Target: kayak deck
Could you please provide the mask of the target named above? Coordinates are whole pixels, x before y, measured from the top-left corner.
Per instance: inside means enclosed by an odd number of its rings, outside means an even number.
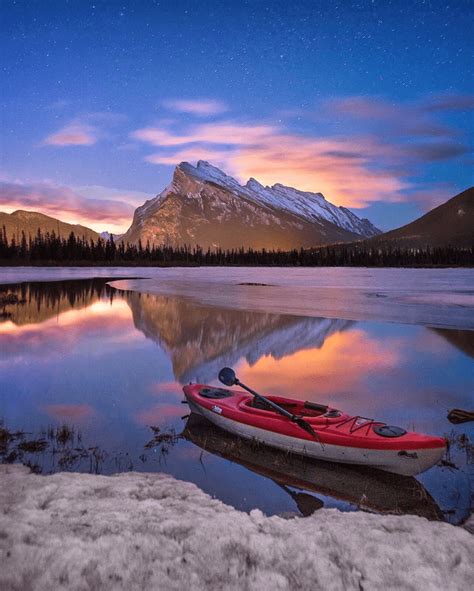
[[[445,450],[446,444],[445,439],[386,426],[383,422],[360,416],[353,416],[333,408],[284,397],[271,396],[267,398],[310,424],[316,433],[316,438],[294,422],[259,403],[255,404],[253,396],[241,391],[216,388],[199,383],[183,387],[187,401],[194,412],[203,415],[216,425],[242,437],[258,440],[268,445],[289,451],[331,461],[367,465],[406,475],[413,475],[429,468],[441,459]]]

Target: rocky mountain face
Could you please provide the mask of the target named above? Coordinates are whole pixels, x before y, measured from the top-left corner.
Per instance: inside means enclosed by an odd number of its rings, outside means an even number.
[[[137,209],[131,226],[121,239],[125,242],[147,244],[179,246],[184,244],[206,248],[220,247],[226,249],[244,247],[275,249],[288,249],[340,242],[352,241],[377,235],[381,232],[366,219],[361,219],[346,208],[337,207],[327,201],[322,194],[303,192],[280,184],[264,187],[254,179],[250,179],[244,186],[217,168],[204,161],[199,161],[196,168],[185,161],[176,167],[171,184],[160,194]]]
[[[36,235],[39,228],[44,236],[47,232],[53,233],[63,238],[67,238],[72,231],[77,238],[84,238],[87,240],[98,240],[99,234],[91,229],[78,224],[70,224],[38,212],[18,210],[10,214],[0,212],[0,230],[5,229],[8,241],[14,237],[18,243],[22,237],[22,232],[24,232],[27,239]]]
[[[407,225],[380,235],[369,241],[384,244],[388,243],[403,247],[414,248],[453,246],[460,247],[469,247],[474,246],[474,187],[471,187]]]

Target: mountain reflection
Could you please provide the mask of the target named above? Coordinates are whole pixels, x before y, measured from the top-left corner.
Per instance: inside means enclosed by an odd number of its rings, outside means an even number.
[[[278,361],[299,351],[320,349],[328,337],[348,328],[354,322],[337,319],[310,318],[200,306],[182,298],[118,291],[109,286],[106,279],[96,279],[25,283],[1,287],[0,295],[14,294],[19,302],[7,305],[2,320],[8,324],[0,325],[0,334],[7,353],[18,354],[20,350],[40,355],[47,338],[49,351],[59,351],[66,342],[71,348],[83,333],[89,335],[114,328],[117,340],[120,329],[127,335],[125,324],[129,319],[129,314],[124,313],[123,306],[130,310],[135,328],[161,346],[170,358],[175,378],[182,383],[192,380],[205,382],[213,381],[222,365],[232,365],[243,359],[250,366],[257,364],[261,358],[270,357]],[[110,307],[98,314],[98,308],[106,302],[114,305]]]
[[[187,298],[122,291],[107,286],[107,279],[97,279],[26,283],[0,287],[0,361],[0,415],[13,433],[21,429],[39,433],[51,423],[55,428],[67,423],[94,445],[92,459],[81,449],[66,453],[61,468],[84,471],[102,469],[109,474],[132,464],[148,471],[161,468],[154,450],[142,461],[144,439],[150,428],[182,432],[182,417],[189,410],[181,404],[181,383],[191,380],[214,383],[220,367],[233,364],[242,380],[263,392],[329,403],[348,412],[372,416],[403,427],[443,435],[457,429],[459,448],[451,445],[450,460],[460,469],[449,473],[446,468],[435,468],[424,475],[422,482],[454,523],[469,515],[472,475],[470,427],[453,427],[446,417],[449,408],[468,408],[472,401],[472,332],[444,330],[390,323],[358,322],[236,310],[199,305]],[[206,474],[200,472],[199,449],[191,444],[176,445],[165,457],[170,471],[180,478],[201,484],[207,492],[241,508],[262,507],[271,514],[287,503],[285,489],[305,512],[311,495],[311,509],[317,508],[320,494],[350,505],[360,505],[365,478],[332,479],[326,465],[320,466],[309,481],[285,464],[278,475],[275,461],[270,479],[257,477],[270,464],[270,456],[246,457],[243,446],[236,457],[227,456],[235,448],[220,449],[221,437],[217,437],[206,461]],[[412,512],[413,496],[423,492],[415,482],[402,506],[392,494],[387,500],[402,512]],[[238,465],[238,491],[229,476],[228,467],[223,457]],[[384,510],[386,500],[371,496],[361,506]],[[117,450],[122,468],[113,459],[104,463],[102,450]],[[29,445],[27,439],[16,441],[22,448]],[[290,492],[296,486],[308,493]],[[395,494],[399,485],[389,483]],[[385,497],[385,485],[379,489]]]
[[[270,356],[275,359],[280,359],[303,349],[320,348],[328,336],[348,328],[354,322],[337,319],[309,318],[200,306],[181,298],[143,294],[132,292],[127,295],[127,301],[132,311],[135,326],[165,349],[171,360],[176,379],[183,383],[191,380],[201,382],[213,381],[223,365],[232,365],[244,358],[249,365],[253,365],[263,357]]]

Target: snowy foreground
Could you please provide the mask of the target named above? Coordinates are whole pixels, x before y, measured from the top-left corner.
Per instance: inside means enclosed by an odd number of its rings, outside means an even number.
[[[273,589],[393,589],[454,590],[474,588],[474,536],[465,529],[416,517],[380,516],[364,513],[341,513],[336,510],[322,509],[310,517],[287,520],[277,517],[266,517],[257,509],[247,515],[211,498],[194,485],[160,474],[125,473],[112,477],[67,473],[44,476],[32,475],[25,466],[0,466],[0,586],[1,590],[42,589],[180,589]]]

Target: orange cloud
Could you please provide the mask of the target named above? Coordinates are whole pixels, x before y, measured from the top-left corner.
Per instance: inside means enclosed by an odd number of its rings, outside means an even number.
[[[266,184],[282,183],[303,190],[323,193],[335,204],[351,207],[364,207],[375,201],[424,201],[423,195],[415,195],[413,178],[422,173],[427,164],[458,158],[468,154],[469,147],[463,139],[462,131],[446,124],[440,117],[446,111],[466,111],[473,108],[474,96],[444,95],[439,97],[411,102],[394,103],[375,96],[352,96],[337,98],[321,103],[318,112],[288,112],[284,115],[287,122],[296,116],[318,123],[320,128],[336,130],[337,136],[328,131],[323,134],[294,132],[281,120],[276,124],[225,119],[205,123],[182,126],[178,121],[161,121],[159,126],[146,127],[132,132],[132,137],[160,149],[146,156],[144,160],[156,164],[174,165],[184,160],[194,162],[200,159],[208,160],[244,182],[251,176]],[[437,184],[426,187],[426,192],[437,192],[436,202],[451,195],[454,189]]]
[[[97,141],[97,137],[96,130],[93,126],[81,123],[73,123],[62,128],[55,133],[46,137],[43,143],[46,145],[61,146],[89,146],[95,144]]]
[[[404,173],[390,168],[374,167],[376,160],[389,158],[393,162],[400,160],[399,150],[370,137],[363,137],[355,139],[329,138],[316,138],[288,133],[275,125],[253,125],[230,121],[193,125],[186,133],[176,133],[164,128],[150,127],[137,130],[131,136],[164,150],[145,157],[147,161],[157,164],[175,164],[184,160],[195,161],[201,159],[209,160],[244,182],[251,176],[266,184],[283,183],[303,190],[322,192],[337,204],[352,207],[365,207],[369,202],[378,200],[395,201],[404,200],[401,191],[410,185],[403,179]],[[172,152],[168,151],[170,147],[180,148]]]

